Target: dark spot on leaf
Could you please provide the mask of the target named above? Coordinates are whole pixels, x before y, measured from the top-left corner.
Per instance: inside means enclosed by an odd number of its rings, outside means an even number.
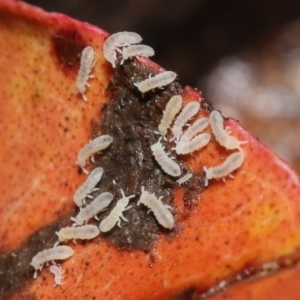
[[[53,36],[53,48],[55,57],[58,64],[61,69],[65,72],[77,72],[79,68],[80,58],[82,50],[88,45],[84,41],[82,36],[78,31],[74,29],[75,30],[62,30],[57,33]]]

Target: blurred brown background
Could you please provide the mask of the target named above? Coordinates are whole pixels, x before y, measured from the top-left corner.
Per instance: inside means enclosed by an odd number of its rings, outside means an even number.
[[[285,159],[300,173],[300,0],[254,0],[250,1],[238,0],[117,0],[33,0],[28,2],[49,11],[54,11],[64,13],[76,18],[96,25],[111,33],[119,31],[135,31],[142,35],[144,43],[153,47],[156,52],[154,60],[165,68],[177,72],[183,84],[197,87],[216,108],[221,110],[224,116],[231,116],[240,120],[241,124]]]

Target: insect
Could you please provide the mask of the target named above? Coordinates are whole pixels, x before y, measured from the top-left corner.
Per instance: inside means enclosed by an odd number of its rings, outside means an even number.
[[[107,206],[108,207],[111,202],[113,198],[112,194],[108,192],[104,192],[98,196],[88,205],[80,210],[80,211],[74,220],[77,226],[87,222],[90,219],[95,216],[100,212],[104,210]]]
[[[173,216],[169,210],[171,207],[162,203],[161,200],[162,197],[156,198],[155,194],[151,194],[143,189],[145,188],[143,186],[142,189],[142,193],[139,200],[137,206],[141,203],[148,207],[154,214],[157,220],[162,226],[166,228],[171,229],[174,227],[174,220]]]
[[[105,219],[102,220],[99,227],[101,232],[106,232],[112,229],[115,226],[116,222],[120,228],[120,223],[122,218],[125,222],[126,221],[128,220],[123,216],[123,212],[128,209],[132,206],[126,207],[128,204],[130,199],[136,196],[134,195],[128,196],[126,197],[123,190],[121,189],[122,198],[118,201],[116,205]]]
[[[79,152],[77,159],[77,163],[80,167],[84,169],[86,162],[87,159],[96,153],[102,150],[107,148],[112,142],[114,138],[108,135],[103,135],[96,138],[84,146]]]
[[[209,133],[203,133],[199,135],[198,135],[191,140],[189,140],[183,136],[182,136],[181,140],[177,143],[176,148],[176,153],[179,154],[187,154],[192,152],[198,150],[207,145],[210,140],[211,136]]]
[[[73,249],[67,246],[58,246],[48,249],[44,250],[38,253],[32,258],[31,265],[35,269],[34,278],[36,278],[38,270],[42,270],[43,264],[49,261],[66,259],[73,255],[74,252]]]
[[[207,127],[209,123],[209,119],[207,118],[201,118],[197,120],[184,132],[184,133],[182,137],[186,138],[186,139],[190,140],[196,135],[201,132]]]
[[[177,177],[181,175],[181,171],[179,165],[169,157],[168,156],[159,140],[159,141],[151,146],[151,149],[156,160],[163,170],[165,172],[170,175],[174,177]]]
[[[204,167],[204,169],[206,173],[206,183],[205,185],[207,186],[209,180],[215,178],[213,179],[218,179],[226,176],[241,166],[244,160],[244,155],[243,151],[239,151],[234,153],[227,157],[225,161],[221,165],[213,167]]]
[[[51,265],[50,268],[50,272],[54,274],[54,282],[55,280],[54,288],[57,285],[62,285],[62,281],[63,277],[62,274],[65,272],[61,270],[61,266],[59,265]]]
[[[180,185],[188,181],[192,176],[192,174],[190,173],[187,174],[177,180],[178,184]]]
[[[56,232],[57,235],[60,242],[63,242],[71,239],[75,240],[76,239],[91,239],[95,237],[100,233],[98,227],[94,225],[82,225],[84,226],[76,227],[67,227],[61,228],[59,232]]]
[[[228,129],[224,129],[223,126],[223,119],[222,115],[217,111],[215,110],[211,112],[209,119],[212,131],[218,143],[222,146],[229,150],[241,148],[240,147],[241,144],[248,143],[245,141],[239,141],[236,137],[229,135],[230,131]]]
[[[125,60],[134,56],[139,56],[150,57],[154,55],[154,50],[152,47],[145,45],[140,44],[138,45],[129,45],[128,47],[124,47],[122,53],[122,64],[124,59]]]
[[[141,36],[138,34],[133,32],[129,32],[123,31],[125,32],[120,32],[113,34],[112,35],[108,37],[103,46],[103,50],[104,56],[115,68],[116,55],[115,51],[117,50],[117,47],[125,46],[133,44],[137,44],[141,42],[142,40]]]
[[[78,188],[75,193],[73,197],[73,199],[75,203],[78,207],[81,207],[83,205],[83,201],[94,189],[96,185],[100,180],[102,176],[103,172],[103,168],[99,167],[97,167],[92,171],[86,180],[83,184],[83,185]]]
[[[187,122],[190,119],[194,116],[196,115],[199,110],[200,106],[200,103],[195,101],[191,101],[193,102],[190,102],[183,108],[181,112],[177,117],[171,130],[172,131],[175,138],[179,138],[182,134],[182,128]]]
[[[86,46],[82,52],[81,57],[80,66],[77,79],[76,84],[78,90],[81,94],[83,99],[87,102],[87,99],[85,95],[86,87],[88,84],[88,80],[91,76],[90,74],[92,69],[94,66],[95,62],[94,55],[94,51],[92,47],[90,46]]]
[[[145,79],[144,81],[137,83],[133,84],[138,88],[140,92],[144,93],[152,89],[162,87],[171,83],[174,81],[177,75],[175,72],[170,71],[166,71],[161,73],[160,73],[151,78]]]
[[[159,132],[162,136],[165,136],[172,122],[176,115],[180,110],[182,106],[182,97],[179,95],[175,95],[169,100],[166,106],[166,108],[163,114],[163,117],[160,123],[158,128]]]

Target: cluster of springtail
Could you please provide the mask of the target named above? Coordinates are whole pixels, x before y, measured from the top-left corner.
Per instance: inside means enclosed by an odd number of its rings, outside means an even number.
[[[204,167],[206,184],[208,186],[208,180],[224,178],[243,164],[244,156],[241,146],[244,142],[240,141],[224,128],[223,116],[217,111],[211,112],[209,118],[201,118],[188,125],[188,122],[197,115],[200,109],[200,103],[196,101],[190,102],[183,107],[182,95],[175,95],[168,101],[156,133],[160,136],[157,142],[151,145],[152,154],[163,171],[169,175],[176,178],[179,185],[183,184],[192,177],[192,173],[188,173],[181,177],[182,172],[178,163],[171,157],[166,152],[162,143],[162,138],[165,142],[169,129],[173,135],[170,141],[174,141],[176,145],[172,150],[178,155],[184,155],[189,154],[206,146],[211,139],[211,135],[203,131],[210,125],[213,134],[219,144],[229,150],[239,150],[229,156],[221,165],[213,167]],[[58,244],[69,240],[82,239],[92,239],[102,232],[108,232],[116,225],[120,226],[121,219],[128,221],[123,215],[124,211],[130,209],[129,202],[135,195],[125,196],[124,191],[120,190],[122,196],[108,215],[101,221],[99,226],[87,224],[90,219],[96,218],[99,213],[105,211],[113,200],[113,195],[108,192],[104,192],[99,195],[88,204],[84,203],[86,198],[93,198],[90,194],[98,190],[97,185],[100,181],[104,171],[102,167],[96,167],[88,176],[85,182],[77,190],[74,195],[73,200],[80,210],[76,217],[72,217],[73,226],[62,228],[57,232],[58,240],[54,247],[40,252],[33,257],[31,264],[35,270],[34,278],[36,278],[38,270],[42,270],[44,264],[52,260],[54,264],[50,266],[50,271],[54,274],[55,286],[62,284],[63,272],[60,265],[55,265],[54,260],[63,260],[72,256],[74,252],[71,247]],[[140,44],[142,40],[141,36],[132,32],[120,32],[110,36],[104,44],[103,49],[104,56],[115,68],[118,52],[121,57],[121,64],[127,59],[137,56],[148,57],[154,55],[154,51],[151,47]],[[163,203],[161,199],[150,193],[142,187],[140,198],[137,205],[143,204],[152,211],[159,224],[168,229],[172,229],[174,225],[174,217],[170,211],[171,207]],[[80,67],[76,83],[77,90],[87,102],[85,94],[89,78],[92,78],[91,72],[95,64],[95,55],[92,47],[88,46],[82,51]],[[107,148],[113,141],[113,137],[106,135],[101,135],[84,146],[78,153],[77,163],[87,175],[89,173],[85,168],[88,160],[101,151]],[[169,71],[164,71],[150,78],[134,84],[141,93],[145,93],[156,88],[161,88],[173,82],[176,78],[176,73]]]

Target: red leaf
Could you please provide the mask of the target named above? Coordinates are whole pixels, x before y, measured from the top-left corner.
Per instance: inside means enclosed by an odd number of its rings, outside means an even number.
[[[212,180],[207,188],[201,191],[190,206],[184,204],[186,189],[177,187],[173,203],[176,225],[171,234],[160,233],[157,241],[148,254],[138,250],[125,251],[119,249],[102,236],[96,241],[75,244],[69,243],[76,253],[62,265],[65,272],[64,285],[54,288],[52,275],[46,266],[35,281],[32,277],[34,269],[28,266],[39,242],[45,242],[45,247],[54,243],[57,227],[64,225],[76,209],[72,199],[74,192],[86,178],[75,164],[78,152],[91,138],[91,133],[99,136],[101,127],[91,126],[102,121],[102,109],[110,100],[106,89],[110,79],[114,76],[114,70],[103,57],[102,46],[108,34],[101,30],[59,14],[50,14],[21,2],[2,0],[0,4],[0,64],[2,72],[0,79],[1,114],[0,149],[1,182],[0,189],[1,198],[0,207],[0,241],[2,254],[0,262],[0,274],[8,265],[7,275],[0,288],[0,295],[9,296],[13,299],[35,297],[39,299],[82,299],[87,296],[102,299],[171,299],[177,295],[204,293],[224,280],[234,282],[236,278],[251,276],[260,273],[266,262],[277,262],[279,266],[278,276],[285,282],[290,280],[295,269],[284,271],[279,270],[299,261],[300,234],[299,180],[295,173],[278,157],[249,133],[242,129],[235,119],[226,119],[226,126],[230,127],[232,134],[247,143],[242,146],[245,153],[245,160],[241,168],[234,172],[234,179],[228,178],[225,182]],[[185,163],[196,174],[202,174],[204,166],[215,166],[230,154],[213,140],[206,148],[184,158]],[[75,86],[81,50],[87,45],[92,45],[96,53],[96,65],[86,94],[88,101],[83,101]],[[137,63],[147,71],[157,72],[164,70],[148,59],[137,59]],[[186,87],[183,96],[185,102],[202,99],[202,95],[192,88]],[[261,279],[252,284],[255,296],[259,294],[267,279]],[[277,281],[270,281],[267,294],[273,297],[278,291]],[[235,299],[245,299],[247,288],[240,288]],[[210,113],[203,108],[198,116],[206,116]],[[295,285],[295,293],[300,293]]]

